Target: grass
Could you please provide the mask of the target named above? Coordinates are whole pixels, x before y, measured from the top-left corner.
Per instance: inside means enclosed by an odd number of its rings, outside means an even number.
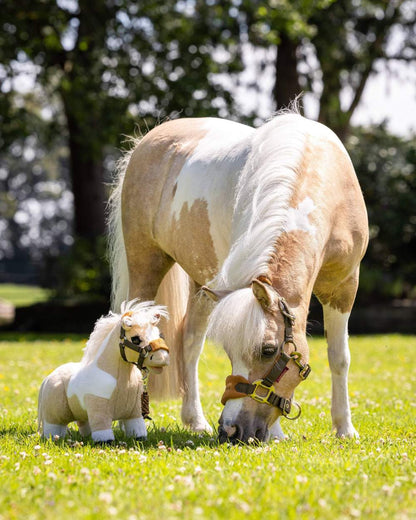
[[[46,301],[50,296],[50,291],[39,287],[26,285],[6,284],[0,284],[0,299],[6,300],[12,303],[16,307],[20,307],[29,305],[40,302]]]
[[[76,519],[119,518],[128,520],[143,519],[219,519],[236,520],[267,517],[282,519],[415,519],[416,515],[416,372],[414,360],[416,337],[393,335],[350,338],[353,363],[349,380],[354,423],[360,434],[360,440],[336,439],[330,432],[330,377],[324,340],[310,340],[312,373],[309,379],[299,387],[296,397],[304,409],[301,418],[296,422],[281,421],[289,440],[262,445],[235,446],[219,445],[214,436],[194,434],[180,427],[180,401],[152,403],[152,417],[148,440],[141,444],[127,440],[118,432],[116,446],[101,448],[81,440],[75,430],[68,441],[41,441],[36,433],[36,408],[38,387],[46,374],[61,363],[80,358],[84,342],[80,337],[37,337],[30,335],[3,334],[0,339],[0,519]],[[221,410],[219,400],[230,365],[222,351],[208,343],[200,363],[201,394],[207,417],[215,427]]]

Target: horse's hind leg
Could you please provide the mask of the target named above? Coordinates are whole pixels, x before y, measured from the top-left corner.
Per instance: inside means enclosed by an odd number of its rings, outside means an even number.
[[[184,329],[183,350],[183,358],[184,362],[183,369],[184,394],[183,399],[181,417],[184,424],[188,426],[194,431],[203,431],[212,432],[212,428],[205,419],[200,400],[198,384],[198,362],[204,344],[209,316],[212,310],[212,305],[210,300],[199,292],[189,299],[188,308]],[[197,286],[195,291],[199,290],[199,286]]]
[[[353,437],[358,435],[352,424],[348,392],[348,374],[350,363],[350,355],[348,339],[348,321],[358,285],[358,273],[339,286],[328,302],[323,305],[324,324],[328,347],[328,357],[332,380],[332,402],[331,411],[333,427],[336,431],[337,436]]]

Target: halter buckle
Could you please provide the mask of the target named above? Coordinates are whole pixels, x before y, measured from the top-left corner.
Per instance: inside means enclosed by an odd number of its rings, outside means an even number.
[[[274,391],[274,387],[263,384],[263,380],[257,380],[252,383],[253,386],[254,384],[254,389],[252,393],[247,395],[256,401],[260,403],[269,404],[268,400],[270,396],[273,392]],[[257,392],[259,388],[266,391],[266,395],[261,395]]]
[[[305,380],[309,375],[311,371],[311,368],[309,364],[305,364],[301,363],[302,354],[300,352],[296,351],[290,355],[290,356],[295,363],[299,368],[299,375],[302,380]]]

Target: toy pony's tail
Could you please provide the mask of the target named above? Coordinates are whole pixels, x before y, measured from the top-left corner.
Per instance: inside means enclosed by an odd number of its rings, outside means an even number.
[[[43,381],[40,388],[38,396],[38,400],[37,417],[38,420],[37,425],[37,429],[38,433],[43,434],[43,426],[44,422],[43,417],[43,404],[42,406],[43,400],[43,390],[45,382],[46,381]]]

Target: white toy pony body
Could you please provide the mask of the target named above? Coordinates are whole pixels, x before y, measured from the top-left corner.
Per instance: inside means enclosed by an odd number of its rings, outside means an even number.
[[[80,433],[84,436],[90,434],[95,442],[108,442],[114,440],[111,421],[120,420],[127,437],[145,438],[147,434],[144,419],[142,415],[142,397],[144,389],[142,373],[137,367],[145,370],[150,369],[158,373],[169,363],[168,349],[160,335],[157,325],[160,317],[168,317],[166,309],[151,302],[138,303],[137,299],[122,305],[122,314],[111,314],[98,320],[86,346],[82,360],[78,363],[68,363],[59,367],[46,377],[40,388],[38,410],[39,429],[43,437],[65,436],[69,422],[77,421]]]

